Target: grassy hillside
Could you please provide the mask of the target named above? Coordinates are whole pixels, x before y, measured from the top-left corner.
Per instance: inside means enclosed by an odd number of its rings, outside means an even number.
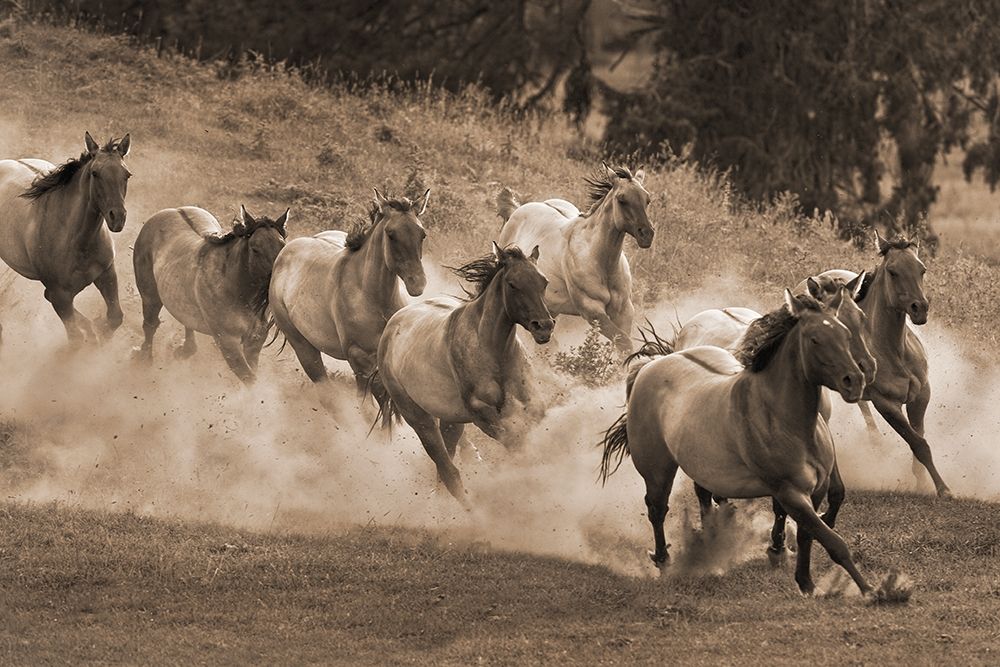
[[[392,82],[360,95],[346,89],[317,91],[283,70],[245,71],[236,81],[222,79],[233,74],[130,46],[124,38],[100,37],[63,28],[7,24],[0,39],[0,87],[4,92],[0,154],[63,158],[80,151],[82,131],[134,135],[130,200],[131,228],[161,207],[197,202],[227,219],[241,202],[268,211],[292,205],[295,235],[348,225],[361,215],[372,185],[410,192],[432,188],[430,253],[445,265],[487,251],[498,224],[491,201],[500,184],[510,185],[525,198],[566,197],[582,203],[585,191],[582,177],[607,157],[581,141],[563,117],[542,114],[513,119],[474,88],[456,97],[431,88]],[[627,245],[637,278],[640,303],[673,296],[724,276],[738,280],[741,291],[768,304],[777,303],[781,286],[797,283],[803,276],[832,266],[865,267],[875,263],[874,252],[859,252],[834,239],[828,222],[797,217],[786,201],[760,209],[735,203],[723,178],[700,174],[693,166],[676,162],[652,173],[647,185],[654,197],[649,213],[659,235],[651,252],[637,252],[631,240]],[[968,289],[995,283],[1000,270],[954,244],[934,262],[928,282],[934,317],[958,326],[979,341],[998,342],[991,324],[1000,316],[1000,298],[968,302]]]
[[[131,277],[131,242],[144,219],[163,207],[197,203],[226,222],[244,202],[251,212],[277,213],[292,206],[291,235],[347,226],[362,217],[372,186],[413,194],[431,187],[427,267],[451,265],[486,252],[499,224],[491,200],[502,183],[528,199],[559,196],[583,203],[585,175],[605,159],[558,116],[511,117],[473,88],[458,96],[392,82],[363,92],[309,89],[291,71],[257,68],[234,74],[132,47],[127,40],[9,21],[0,26],[0,155],[61,160],[80,152],[85,128],[100,138],[131,132],[129,222],[117,241],[127,323],[112,343],[84,356],[60,357],[61,327],[32,286],[0,272],[0,309],[7,346],[0,358],[0,493],[10,501],[0,509],[0,664],[302,662],[428,664],[575,662],[822,662],[989,663],[995,661],[1000,602],[995,504],[855,489],[911,489],[908,453],[894,435],[871,447],[849,427],[836,433],[850,493],[842,515],[843,532],[872,578],[898,566],[915,579],[916,595],[908,607],[870,607],[855,599],[801,599],[787,570],[772,572],[760,556],[763,515],[748,513],[747,543],[720,542],[738,556],[719,565],[722,576],[680,566],[664,581],[653,580],[644,553],[649,541],[638,476],[626,465],[603,490],[595,482],[597,433],[614,419],[621,403],[621,382],[589,389],[539,363],[552,391],[550,415],[519,460],[476,438],[484,460],[460,462],[478,512],[466,517],[434,484],[431,464],[405,428],[390,443],[364,439],[365,424],[333,426],[319,412],[293,357],[266,355],[261,382],[250,391],[238,387],[207,342],[191,363],[172,363],[164,347],[178,326],[167,317],[154,366],[143,371],[128,364],[128,348],[139,340],[140,314]],[[625,244],[634,268],[639,313],[662,327],[707,305],[776,306],[782,287],[830,266],[869,267],[876,256],[835,240],[829,221],[797,217],[789,200],[754,208],[734,200],[724,179],[675,159],[648,175],[657,237],[650,252]],[[963,247],[946,246],[928,271],[932,324],[925,328],[936,385],[928,429],[946,478],[962,494],[996,499],[996,386],[992,362],[998,349],[1000,267]],[[691,491],[680,484],[669,534],[679,561],[691,563],[699,538],[684,525]],[[427,294],[457,291],[455,280],[437,270]],[[816,549],[816,578],[831,566]],[[79,307],[97,313],[92,293]]]
[[[50,506],[10,506],[0,514],[0,662],[7,664],[83,663],[168,664],[543,664],[723,664],[994,664],[1000,640],[1000,585],[995,566],[1000,540],[994,505],[889,494],[854,494],[848,500],[842,523],[869,573],[903,562],[919,588],[909,606],[874,607],[855,598],[816,600],[797,595],[789,568],[773,571],[761,557],[722,576],[677,573],[661,581],[613,575],[603,568],[532,556],[499,553],[480,545],[447,541],[430,534],[362,527],[338,537],[262,535],[218,527],[154,521],[129,514],[108,516]]]

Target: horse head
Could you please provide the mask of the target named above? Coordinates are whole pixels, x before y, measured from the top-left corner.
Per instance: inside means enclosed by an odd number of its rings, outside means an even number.
[[[286,210],[278,219],[274,220],[266,216],[254,217],[241,205],[239,216],[234,224],[233,235],[247,239],[249,251],[249,278],[254,281],[269,281],[275,259],[284,246],[287,233],[286,227],[290,211]]]
[[[418,212],[405,200],[391,200],[385,197],[378,189],[374,189],[377,214],[383,218],[381,224],[384,230],[384,261],[389,270],[401,280],[410,296],[420,296],[426,287],[426,277],[422,263],[422,245],[427,235],[423,225],[419,218],[426,210],[429,199],[429,189],[424,192]],[[401,206],[400,201],[406,204]]]
[[[785,300],[788,310],[796,320],[800,344],[800,361],[806,377],[810,382],[825,386],[838,392],[847,403],[855,403],[861,399],[865,386],[865,377],[855,360],[851,347],[851,331],[838,317],[846,291],[840,291],[826,304],[810,297],[796,297],[786,288]]]
[[[130,135],[126,134],[120,141],[110,140],[102,149],[87,131],[85,135],[86,150],[90,157],[87,165],[89,179],[90,197],[105,220],[110,231],[119,232],[124,228],[127,212],[125,206],[127,186],[131,173],[124,162],[124,157],[128,154],[130,145]]]
[[[496,279],[502,279],[501,291],[505,310],[511,321],[524,327],[532,336],[536,343],[543,344],[549,342],[555,323],[554,319],[544,301],[544,296],[548,281],[536,266],[540,250],[537,245],[527,257],[519,248],[513,246],[503,250],[494,241],[493,248],[495,260],[501,270]]]
[[[837,317],[849,330],[851,334],[850,342],[852,355],[865,377],[866,384],[873,383],[877,370],[877,362],[869,348],[870,336],[867,326],[867,315],[856,303],[861,287],[866,277],[865,271],[846,283],[827,276],[809,277],[806,282],[810,296],[825,304],[830,304],[839,294],[841,302]]]
[[[649,248],[653,242],[654,231],[647,217],[647,208],[652,198],[643,186],[645,172],[641,169],[634,174],[625,169],[616,169],[604,164],[611,187],[607,196],[610,203],[612,220],[617,229],[633,236],[640,248]]]
[[[884,296],[891,307],[900,312],[909,315],[912,322],[918,325],[925,324],[928,318],[929,302],[923,290],[923,278],[926,271],[925,264],[918,258],[918,246],[904,238],[889,240],[882,238],[876,229],[876,241],[882,260],[879,272],[882,278],[881,287]]]

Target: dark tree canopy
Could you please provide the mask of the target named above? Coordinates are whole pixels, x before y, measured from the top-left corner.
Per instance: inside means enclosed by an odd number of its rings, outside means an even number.
[[[644,151],[667,143],[675,152],[690,144],[695,159],[730,171],[738,187],[752,198],[766,198],[779,191],[795,192],[805,210],[836,210],[847,225],[880,223],[917,232],[938,191],[930,179],[938,155],[957,145],[967,149],[966,176],[980,168],[991,187],[1000,180],[1000,121],[997,98],[997,77],[1000,73],[1000,3],[990,0],[743,0],[667,0],[662,3],[662,45],[671,54],[647,94],[613,97],[612,144]],[[986,136],[974,136],[974,129],[986,126]]]

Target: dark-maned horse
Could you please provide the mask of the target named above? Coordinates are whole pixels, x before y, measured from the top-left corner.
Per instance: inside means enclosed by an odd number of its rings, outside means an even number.
[[[294,239],[280,252],[274,266],[270,289],[270,304],[275,324],[291,345],[308,377],[319,386],[320,400],[326,404],[331,394],[321,386],[329,378],[320,353],[348,362],[355,374],[359,391],[363,394],[376,365],[378,343],[388,319],[406,303],[399,287],[400,280],[412,297],[421,295],[427,282],[421,260],[425,230],[419,218],[426,210],[430,190],[426,191],[419,206],[407,198],[386,198],[376,188],[368,225],[358,226],[348,234],[341,231],[324,231],[314,236]],[[380,404],[385,396],[379,385],[371,388]]]
[[[872,590],[855,566],[846,542],[833,530],[837,507],[833,506],[821,519],[816,510],[830,487],[837,459],[829,429],[819,413],[820,390],[823,385],[839,392],[846,402],[858,401],[866,382],[851,353],[849,329],[837,318],[839,298],[827,306],[808,296],[796,297],[786,290],[786,306],[755,321],[736,355],[715,346],[703,346],[669,354],[632,369],[627,383],[627,412],[606,432],[601,474],[605,480],[627,453],[646,482],[646,503],[654,533],[655,551],[649,555],[658,566],[664,566],[668,557],[663,527],[673,480],[680,468],[702,489],[725,498],[775,497],[798,524],[798,557],[795,578],[804,594],[814,591],[809,562],[811,542],[815,537],[865,594]]]
[[[41,159],[0,160],[0,258],[19,274],[44,284],[45,296],[63,322],[71,346],[96,337],[92,323],[73,306],[76,295],[93,282],[106,302],[107,315],[104,334],[109,335],[121,325],[123,315],[119,302],[118,281],[114,265],[115,250],[111,232],[121,232],[126,222],[125,196],[130,173],[123,160],[129,151],[130,138],[127,134],[119,141],[111,139],[101,148],[88,132],[85,136],[86,151],[77,159],[70,160],[57,167]]]
[[[891,240],[883,239],[876,230],[875,236],[881,263],[867,274],[856,301],[865,313],[872,351],[879,367],[874,381],[867,386],[863,399],[870,402],[888,423],[908,444],[913,454],[916,474],[918,461],[929,473],[939,496],[950,497],[950,491],[935,467],[930,447],[924,436],[924,419],[931,395],[927,355],[921,342],[906,322],[908,316],[914,324],[921,325],[927,322],[929,304],[923,290],[923,278],[927,268],[919,258],[917,245],[901,236]],[[844,283],[857,277],[852,271],[832,270],[816,276],[822,288],[831,289],[830,285]]]
[[[572,204],[559,198],[519,205],[509,190],[503,190],[498,198],[498,214],[504,220],[499,240],[502,245],[515,244],[523,248],[539,246],[541,253],[539,268],[550,280],[545,296],[546,303],[553,315],[567,314],[579,316],[599,327],[601,333],[626,354],[632,350],[631,331],[635,310],[631,298],[631,275],[628,261],[623,252],[625,234],[633,235],[640,248],[650,248],[655,233],[647,217],[650,195],[643,186],[645,173],[640,169],[634,174],[626,168],[603,165],[603,169],[589,179],[591,206],[583,214]]]
[[[378,374],[388,394],[386,418],[396,411],[414,430],[437,467],[439,477],[458,500],[465,503],[465,490],[452,458],[466,423],[472,423],[510,449],[519,446],[525,423],[532,426],[544,416],[544,408],[532,394],[528,362],[524,350],[514,331],[517,324],[525,328],[539,345],[549,341],[555,323],[544,302],[546,279],[537,269],[538,247],[527,257],[516,246],[502,249],[494,243],[493,254],[455,269],[457,274],[476,285],[476,293],[468,302],[449,298],[428,299],[402,308],[387,323],[378,350]]]
[[[195,207],[165,209],[152,216],[144,225],[135,241],[133,257],[136,282],[142,300],[144,341],[136,356],[140,359],[152,359],[153,338],[160,323],[159,314],[163,306],[186,328],[185,343],[174,352],[180,357],[188,357],[196,352],[195,331],[211,335],[234,373],[245,383],[253,382],[260,352],[266,336],[268,293],[273,263],[285,241],[288,210],[276,220],[265,217],[253,218],[243,206],[230,232],[223,232],[220,224],[208,211]]]

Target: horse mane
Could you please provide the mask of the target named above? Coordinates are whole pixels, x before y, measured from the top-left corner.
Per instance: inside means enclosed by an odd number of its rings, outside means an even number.
[[[786,307],[783,306],[751,322],[738,344],[734,355],[736,359],[752,372],[758,372],[767,367],[781,343],[798,322],[799,318],[795,317]],[[823,307],[819,301],[807,295],[793,297],[799,305],[813,311],[821,311]]]
[[[83,152],[79,158],[68,160],[46,174],[37,176],[33,181],[30,187],[19,196],[31,200],[35,200],[52,191],[68,184],[79,171],[94,158],[90,152]],[[101,150],[108,151],[116,149],[120,140],[112,137]]]
[[[583,178],[588,187],[588,195],[591,205],[587,212],[582,215],[585,217],[590,215],[603,200],[613,188],[615,183],[609,172],[609,169],[602,168],[597,170],[592,174]],[[625,179],[629,181],[633,180],[633,173],[626,167],[609,167],[618,178]]]
[[[471,261],[459,267],[447,267],[462,279],[473,284],[475,288],[474,292],[465,289],[467,295],[470,300],[482,295],[493,279],[505,266],[508,259],[527,259],[522,250],[516,246],[509,246],[502,250],[502,256],[499,260],[493,253]]]
[[[274,220],[266,216],[255,217],[251,223],[240,220],[234,221],[232,229],[226,233],[208,234],[203,236],[204,240],[213,245],[224,245],[238,238],[249,238],[257,230],[265,227],[269,227],[277,230],[282,238],[286,238],[287,231],[276,223]]]
[[[347,249],[353,252],[361,249],[368,238],[379,222],[383,220],[385,216],[380,214],[382,210],[376,201],[371,201],[368,211],[369,222],[360,221],[354,224],[347,234],[345,244]],[[415,207],[415,202],[406,197],[387,197],[382,204],[399,212],[409,212]]]

